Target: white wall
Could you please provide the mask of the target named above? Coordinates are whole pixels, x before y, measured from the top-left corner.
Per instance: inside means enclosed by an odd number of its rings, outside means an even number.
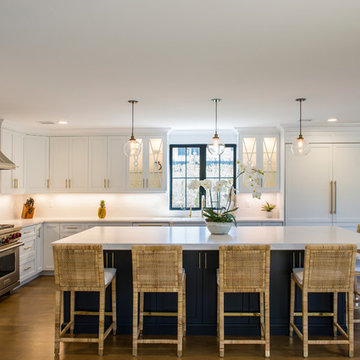
[[[23,195],[4,195],[0,194],[0,223],[4,223],[8,220],[20,218],[22,209],[23,201]]]

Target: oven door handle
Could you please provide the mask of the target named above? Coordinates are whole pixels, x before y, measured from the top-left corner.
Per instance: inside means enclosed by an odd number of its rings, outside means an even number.
[[[19,247],[24,245],[25,244],[21,242],[17,242],[17,243],[11,245],[7,247],[6,246],[2,248],[0,246],[0,253],[6,251]]]

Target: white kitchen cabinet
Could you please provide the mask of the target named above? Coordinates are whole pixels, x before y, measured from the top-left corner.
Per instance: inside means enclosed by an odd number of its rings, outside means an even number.
[[[43,233],[43,224],[39,224],[35,226],[36,232],[36,269],[37,273],[40,273],[43,269],[43,260],[44,262],[43,253],[44,248]]]
[[[360,144],[337,144],[333,146],[333,214],[335,223],[360,223],[360,193],[359,189],[360,183]]]
[[[1,150],[10,160],[14,162],[16,166],[16,170],[9,170],[1,171],[1,192],[9,194],[18,194],[24,192],[24,150],[23,145],[24,135],[16,132],[5,129],[2,129],[1,134]]]
[[[50,137],[50,188],[55,191],[63,191],[82,192],[88,190],[88,179],[89,149],[88,137]]]
[[[279,166],[280,162],[279,151],[279,136],[277,132],[272,130],[266,130],[260,134],[258,132],[250,133],[252,132],[239,133],[239,162],[244,165],[254,167],[261,169],[264,173],[261,184],[262,188],[261,192],[278,192],[280,188],[280,171]],[[244,177],[240,177],[238,185],[240,192],[249,192],[250,190],[247,186]]]
[[[24,138],[24,159],[25,181],[25,188],[28,193],[43,193],[48,191],[49,187],[49,137],[26,135]]]
[[[19,262],[20,276],[20,284],[22,285],[33,279],[38,273],[36,265],[37,255],[37,246],[36,242],[37,240],[36,235],[35,226],[30,226],[22,229],[21,232],[22,236],[21,237],[21,241],[25,244],[20,247],[20,258]]]
[[[336,224],[357,223],[360,218],[360,195],[357,189],[360,182],[360,170],[356,165],[360,156],[360,144],[312,144],[310,153],[304,157],[296,157],[290,152],[291,144],[286,144],[286,221],[287,225],[306,224]]]
[[[44,225],[43,240],[44,244],[43,251],[43,270],[46,271],[53,271],[54,269],[53,254],[52,243],[55,241],[60,239],[59,223],[45,223]]]
[[[89,190],[96,192],[120,192],[125,191],[125,175],[127,158],[125,156],[124,151],[125,137],[121,136],[97,136],[89,138]]]
[[[329,224],[332,222],[331,205],[331,189],[330,182],[332,179],[332,145],[324,144],[312,145],[311,151],[307,156],[301,157],[294,156],[291,152],[291,146],[289,143],[286,147],[286,178],[285,182],[286,190],[286,219],[288,225],[300,223],[320,223]]]
[[[108,136],[108,171],[107,190],[111,192],[121,192],[125,190],[126,169],[126,165],[127,159],[124,153],[124,145],[126,141],[126,138],[122,136]]]
[[[136,192],[159,192],[166,191],[166,159],[167,151],[166,136],[141,136],[136,139],[143,143],[142,150],[139,156],[135,157],[133,156],[128,159],[127,164],[127,189]]]
[[[108,173],[108,141],[106,136],[96,136],[89,138],[89,188],[91,191],[98,192],[106,191],[107,187]]]

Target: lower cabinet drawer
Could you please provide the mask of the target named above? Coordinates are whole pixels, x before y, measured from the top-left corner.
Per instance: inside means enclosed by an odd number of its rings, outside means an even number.
[[[28,260],[27,261],[20,264],[20,281],[22,282],[28,278],[36,274],[36,267],[35,258]]]
[[[28,240],[24,241],[24,245],[20,247],[20,259],[25,258],[32,257],[30,256],[35,256],[36,250],[35,239],[26,239]]]

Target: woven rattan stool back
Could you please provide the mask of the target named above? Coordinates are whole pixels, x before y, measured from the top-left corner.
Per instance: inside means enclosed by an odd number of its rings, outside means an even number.
[[[253,246],[243,245],[237,246],[219,246],[219,283],[220,291],[229,292],[262,292],[266,290],[268,285],[270,270],[270,246],[266,245]]]
[[[306,290],[310,292],[346,292],[353,291],[355,265],[356,259],[356,245],[307,245],[305,251],[304,276],[304,280],[303,285]]]
[[[102,245],[68,245],[58,244],[53,246],[54,258],[55,280],[55,284],[64,290],[64,291],[74,289],[78,291],[95,290],[104,286],[104,271],[103,252]]]
[[[132,246],[133,277],[134,287],[135,287],[143,292],[177,292],[181,286],[182,276],[182,246],[169,245],[171,246]]]

